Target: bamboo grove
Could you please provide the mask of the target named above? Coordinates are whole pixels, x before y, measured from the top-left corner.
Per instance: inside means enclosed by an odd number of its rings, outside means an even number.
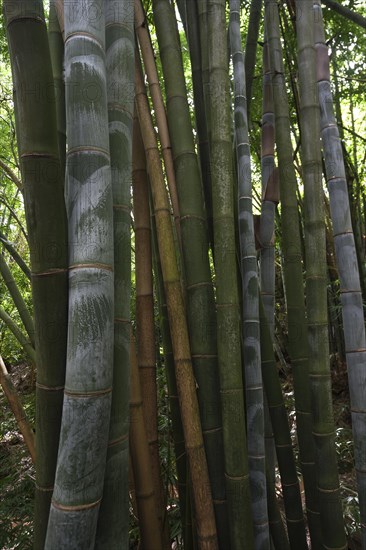
[[[16,323],[2,306],[0,320],[13,334],[36,373],[36,414],[35,437],[0,355],[1,382],[36,467],[33,549],[37,550],[128,549],[130,509],[138,520],[140,549],[167,550],[176,541],[184,550],[348,549],[338,472],[330,357],[336,355],[347,365],[362,549],[366,550],[366,347],[364,313],[365,293],[365,183],[352,187],[357,155],[351,160],[345,144],[338,93],[336,48],[330,56],[320,0],[252,0],[249,7],[237,0],[151,0],[51,1],[46,19],[42,1],[3,1],[3,7],[13,82],[13,98],[20,175],[1,160],[1,168],[23,197],[30,254],[30,268],[3,232],[0,272],[19,319]],[[176,485],[165,476],[161,447],[158,369],[163,372],[163,389],[169,400],[168,412]],[[290,425],[280,366],[286,363],[293,391],[296,422]],[[365,28],[364,15],[332,1],[323,3],[353,25]],[[10,268],[15,263],[31,284],[33,308],[32,316]],[[169,524],[169,499],[175,490],[182,529],[177,539]],[[278,301],[282,299],[284,320],[278,321]],[[278,333],[287,334],[281,347]]]

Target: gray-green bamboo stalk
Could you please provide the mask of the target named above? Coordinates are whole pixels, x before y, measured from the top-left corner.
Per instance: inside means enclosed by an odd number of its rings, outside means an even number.
[[[114,257],[114,318],[113,385],[109,439],[102,501],[99,513],[95,549],[112,550],[128,544],[129,521],[128,469],[129,391],[130,369],[130,310],[131,276],[130,200],[132,169],[132,123],[134,103],[134,58],[133,1],[129,0],[118,4],[113,0],[108,0],[104,3],[106,31],[106,67],[109,140],[113,201]]]
[[[325,39],[321,3],[314,0],[315,43],[317,67],[317,83],[320,107],[320,126],[330,203],[335,248],[339,277],[347,364],[349,381],[353,431],[355,446],[355,459],[360,509],[361,513],[362,545],[366,549],[366,397],[364,389],[366,385],[366,343],[362,296],[354,238],[353,234],[342,148],[333,108],[333,98],[331,88],[328,49]]]
[[[242,332],[246,395],[247,431],[248,454],[254,534],[255,549],[269,549],[270,545],[267,505],[265,462],[263,394],[260,351],[259,300],[259,287],[252,207],[251,161],[248,128],[244,58],[242,51],[240,27],[240,0],[230,0],[230,42],[234,76],[234,125],[238,180],[238,216],[243,309],[242,314]]]
[[[67,226],[63,192],[63,175],[61,170],[58,150],[56,112],[53,87],[52,68],[42,1],[16,3],[6,0],[3,4],[6,22],[12,68],[19,156],[24,188],[25,211],[28,230],[31,261],[37,371],[36,394],[36,446],[37,450],[34,534],[34,548],[43,548],[54,480],[59,440],[65,372],[67,325]]]
[[[302,253],[298,205],[296,196],[297,180],[294,165],[288,100],[283,63],[283,55],[280,34],[278,7],[276,2],[266,1],[265,6],[266,29],[268,40],[273,89],[276,131],[276,142],[278,159],[281,201],[281,238],[284,267],[283,273],[287,307],[289,347],[289,352],[293,374],[296,416],[301,468],[304,480],[307,514],[313,550],[321,547],[321,540],[318,495],[316,480],[315,449],[312,431],[312,418],[308,358],[307,326],[304,293]]]
[[[113,322],[114,300],[113,255],[113,206],[109,146],[105,57],[105,29],[104,2],[85,0],[76,4],[65,3],[65,57],[67,140],[66,192],[69,224],[69,285],[70,289],[68,331],[67,361],[62,424],[55,482],[45,546],[46,550],[78,548],[80,550],[94,547],[99,508],[102,497],[111,407],[113,368]]]
[[[318,483],[321,527],[322,531],[322,544],[329,549],[346,547],[342,509],[340,500],[331,387],[329,356],[327,306],[327,288],[325,234],[320,137],[319,105],[316,81],[316,63],[314,43],[314,19],[312,2],[305,0],[296,0],[296,21],[299,77],[301,145],[304,187],[306,279],[309,355],[309,373],[311,385],[313,420],[313,432],[316,450],[317,477]]]
[[[210,74],[210,92],[208,96],[210,103],[211,140],[210,144],[213,206],[214,250],[216,281],[217,319],[217,335],[224,445],[226,486],[230,529],[230,543],[233,550],[254,547],[252,516],[251,510],[247,448],[245,433],[245,417],[241,352],[239,300],[237,278],[234,212],[234,193],[229,84],[228,78],[225,0],[209,0],[207,5],[208,11],[207,39]]]

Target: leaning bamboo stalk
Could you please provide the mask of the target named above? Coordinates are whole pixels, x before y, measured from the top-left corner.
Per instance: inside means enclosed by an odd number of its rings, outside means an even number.
[[[169,203],[165,188],[158,148],[150,114],[140,66],[136,63],[136,104],[146,153],[151,185],[156,222],[159,251],[164,281],[173,348],[177,384],[186,449],[192,482],[192,489],[196,516],[199,547],[203,549],[214,549],[218,548],[213,506],[203,442],[196,391],[195,382],[193,375],[187,326],[176,257],[170,217]]]
[[[22,347],[25,352],[30,360],[33,366],[37,365],[36,364],[36,353],[34,348],[29,340],[25,334],[20,330],[18,326],[13,320],[7,312],[0,306],[0,318],[11,332]]]
[[[169,539],[167,531],[168,524],[166,516],[164,491],[162,482],[159,453],[158,430],[158,416],[155,339],[154,310],[152,267],[152,249],[148,182],[146,176],[146,164],[144,147],[137,117],[135,116],[133,130],[133,201],[135,241],[136,312],[137,348],[137,357],[145,420],[147,438],[149,446],[154,489],[161,534],[165,533],[165,542],[164,547],[169,547]]]
[[[33,431],[27,419],[25,411],[23,407],[17,391],[6,368],[2,357],[0,355],[0,382],[6,397],[16,420],[32,459],[32,461],[35,465],[36,459],[35,440]]]
[[[140,47],[145,70],[153,103],[158,131],[164,162],[165,169],[171,200],[178,242],[182,242],[181,241],[179,199],[177,194],[176,181],[168,124],[158,75],[156,65],[155,58],[147,21],[141,0],[134,0],[135,12],[135,28]]]
[[[21,294],[17,284],[11,272],[3,255],[0,252],[0,272],[5,283],[9,291],[11,297],[17,309],[25,329],[29,337],[31,343],[34,348],[35,340],[35,332],[33,320]]]
[[[220,400],[219,375],[218,371],[214,293],[211,278],[208,250],[208,238],[200,170],[194,142],[186,87],[181,48],[174,9],[168,0],[153,0],[153,12],[162,65],[167,101],[167,112],[177,184],[177,188],[180,207],[183,260],[186,288],[186,306],[190,345],[194,374],[197,385],[197,392],[203,436],[214,505],[219,542],[224,545],[228,535],[228,520],[227,516],[224,471],[224,456],[222,451],[222,425],[220,408],[214,405]]]
[[[107,456],[102,500],[99,513],[95,545],[96,550],[111,550],[128,544],[129,516],[128,481],[128,455],[130,354],[131,263],[131,204],[132,142],[132,126],[134,102],[134,43],[133,20],[133,0],[127,0],[118,4],[113,0],[105,0],[104,5],[105,16],[106,58],[106,71],[109,141],[113,203],[114,278],[114,334],[113,357],[113,385]]]
[[[22,180],[24,186],[25,210],[28,229],[31,261],[37,371],[36,394],[36,446],[37,450],[34,534],[34,547],[43,548],[55,473],[61,419],[66,357],[67,319],[67,225],[63,192],[63,177],[60,166],[57,138],[56,112],[54,99],[52,70],[42,1],[38,1],[25,3],[3,2],[5,12],[12,67],[14,91],[16,106],[16,121]],[[36,94],[26,92],[29,90],[39,90]]]
[[[324,0],[324,4],[329,8],[334,11],[338,13],[347,19],[366,29],[366,18],[356,11],[352,10],[338,2],[334,0]]]
[[[301,142],[304,184],[306,281],[309,350],[309,371],[312,395],[313,431],[316,450],[317,474],[322,534],[322,543],[327,548],[345,548],[346,544],[342,509],[340,499],[331,388],[328,336],[326,259],[321,157],[320,150],[320,131],[319,108],[316,80],[316,63],[314,43],[314,19],[312,3],[307,0],[296,0],[296,21],[299,73]]]
[[[240,21],[240,0],[230,0],[230,41],[234,78],[234,126],[238,179],[238,208],[241,276],[242,282],[242,328],[244,371],[246,394],[248,456],[254,533],[254,544],[256,549],[270,549],[270,538],[268,520],[265,465],[264,422],[263,390],[261,366],[259,312],[259,287],[252,207],[252,186],[250,165],[251,161],[248,128],[244,57],[241,44]]]
[[[8,240],[6,236],[0,230],[0,240],[5,248],[9,253],[22,271],[29,280],[31,279],[31,274],[30,270],[28,266],[16,249],[14,244]]]
[[[4,171],[7,177],[15,184],[19,191],[24,192],[23,185],[21,181],[17,176],[13,170],[1,159],[0,160],[0,166]]]
[[[342,146],[333,110],[333,98],[331,89],[328,50],[325,39],[322,12],[320,2],[314,1],[315,42],[317,66],[317,83],[320,107],[320,125],[330,203],[335,249],[339,275],[344,333],[350,392],[352,423],[355,445],[355,459],[361,516],[362,544],[366,549],[366,398],[364,389],[366,385],[366,342],[362,296],[354,238],[352,227]]]
[[[153,206],[149,207],[152,212],[151,219],[153,254],[154,276],[159,311],[160,329],[162,341],[164,362],[168,391],[170,413],[172,422],[173,435],[175,459],[177,473],[178,489],[182,527],[184,546],[188,550],[192,547],[189,543],[192,537],[192,530],[190,530],[189,536],[189,541],[186,536],[186,525],[189,523],[187,511],[188,507],[187,497],[188,493],[187,482],[188,473],[187,460],[184,441],[184,436],[179,405],[179,401],[174,366],[174,360],[165,293],[157,242],[155,216],[153,212]],[[147,177],[146,172],[140,175],[145,178]],[[150,203],[153,202],[150,195]]]
[[[66,374],[62,421],[56,476],[45,546],[46,550],[76,547],[81,550],[94,547],[98,515],[103,489],[111,406],[113,366],[113,312],[114,308],[113,245],[113,207],[109,147],[105,55],[105,31],[104,2],[86,0],[76,5],[65,2],[65,58],[67,133],[68,142],[66,191],[69,227],[69,286],[70,290]],[[98,14],[91,26],[89,18],[96,10]]]
[[[131,348],[130,352],[131,364],[131,388],[130,411],[130,446],[131,462],[134,476],[136,501],[138,514],[142,548],[146,549],[153,548],[157,550],[161,550],[164,548],[161,537],[161,528],[159,524],[157,509],[158,500],[156,495],[151,463],[151,456],[148,441],[148,434],[146,429],[145,422],[141,389],[136,353],[135,338],[131,336]]]
[[[282,47],[280,39],[280,29],[278,7],[276,2],[265,1],[266,28],[268,39],[276,128],[275,136],[277,149],[281,203],[281,233],[284,267],[283,272],[287,305],[287,318],[289,342],[289,351],[293,374],[296,417],[299,447],[300,463],[304,481],[307,515],[313,549],[321,547],[321,539],[318,494],[316,480],[315,447],[312,432],[313,423],[312,419],[308,356],[307,327],[303,280],[302,249],[298,203],[296,194],[297,180],[293,159],[289,106],[282,57]]]

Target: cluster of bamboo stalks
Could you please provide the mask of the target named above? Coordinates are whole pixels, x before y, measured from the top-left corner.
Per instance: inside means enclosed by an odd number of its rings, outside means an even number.
[[[154,51],[142,0],[81,0],[77,3],[51,1],[48,34],[41,1],[14,2],[3,0],[14,82],[14,100],[25,209],[30,242],[34,322],[29,314],[5,260],[0,254],[0,271],[19,312],[27,337],[19,330],[2,308],[0,314],[37,368],[36,444],[26,425],[23,433],[36,460],[35,550],[128,548],[129,478],[133,480],[142,549],[168,549],[171,544],[159,453],[156,366],[157,332],[162,338],[174,442],[184,549],[307,549],[346,549],[339,485],[329,363],[326,246],[322,157],[324,161],[341,294],[346,359],[348,367],[363,546],[366,550],[366,347],[362,297],[341,143],[333,111],[329,64],[320,1],[288,2],[295,15],[298,53],[299,118],[305,221],[305,256],[302,248],[288,91],[283,62],[279,2],[252,0],[245,59],[242,48],[240,0],[231,0],[228,26],[225,0],[179,0],[178,4],[188,43],[192,72],[195,125],[193,129],[175,7],[169,0],[151,0],[158,50]],[[276,215],[280,222],[283,275],[287,312],[288,350],[293,375],[299,460],[305,493],[302,499],[288,420],[274,353],[275,317],[275,259],[274,232]],[[249,116],[259,28],[263,19],[262,203],[261,216],[253,216]],[[135,331],[131,329],[131,187],[136,284]],[[280,473],[285,514],[285,525],[275,491],[275,465]],[[154,317],[155,302],[159,310],[159,332]],[[228,58],[232,59],[233,79],[230,83]],[[275,213],[281,195],[280,215]]]

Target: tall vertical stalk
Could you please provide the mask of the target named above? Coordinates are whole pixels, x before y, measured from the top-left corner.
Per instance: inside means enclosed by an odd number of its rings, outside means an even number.
[[[95,548],[111,550],[128,544],[128,518],[129,510],[128,487],[128,441],[129,419],[129,389],[130,315],[131,273],[130,201],[132,169],[132,125],[134,98],[134,44],[133,21],[133,0],[117,3],[113,0],[108,0],[104,3],[106,31],[106,68],[109,140],[113,199],[114,257],[114,331],[113,386],[108,449],[103,494],[99,515]]]
[[[67,136],[68,145],[66,175],[66,191],[68,211],[70,248],[69,259],[70,270],[69,279],[70,290],[66,376],[62,422],[55,485],[52,501],[45,548],[49,550],[76,547],[81,550],[94,547],[100,501],[102,497],[111,407],[113,368],[113,319],[114,297],[113,256],[113,210],[109,147],[105,55],[105,29],[104,2],[85,0],[76,5],[65,3],[65,57]]]
[[[151,456],[148,443],[148,433],[146,429],[139,372],[137,362],[135,340],[131,336],[131,349],[130,353],[131,361],[131,398],[130,405],[131,413],[130,436],[130,445],[131,463],[133,470],[135,485],[141,544],[143,549],[153,548],[157,550],[162,550],[161,528],[159,524],[157,505],[158,501],[157,496],[154,490],[155,486],[151,463]],[[119,549],[121,545],[119,541]]]
[[[256,61],[257,45],[258,41],[259,29],[262,11],[263,0],[251,0],[247,37],[246,36],[245,55],[245,70],[246,92],[247,106],[248,118],[250,118],[250,106],[252,98],[252,88],[254,76]]]
[[[284,277],[287,308],[287,319],[289,343],[289,352],[293,374],[297,428],[301,468],[304,480],[307,514],[313,549],[321,547],[321,540],[318,495],[316,480],[315,447],[312,432],[312,417],[308,357],[307,325],[303,283],[302,251],[298,205],[296,193],[297,181],[293,159],[289,108],[284,71],[282,47],[280,39],[279,13],[277,3],[265,0],[265,18],[268,40],[273,89],[276,131],[276,140],[279,170],[281,201],[281,227],[282,249],[284,261]]]
[[[18,145],[24,190],[25,209],[29,238],[31,261],[37,371],[36,394],[36,446],[37,450],[34,543],[36,549],[43,548],[54,480],[60,429],[65,371],[65,357],[67,329],[67,228],[63,192],[63,178],[58,151],[56,113],[54,97],[52,72],[46,25],[41,1],[16,3],[4,0],[3,6],[5,15],[13,77]]]
[[[217,355],[214,296],[209,263],[207,229],[199,165],[195,150],[178,31],[173,7],[168,0],[153,0],[153,10],[162,64],[167,100],[167,112],[175,167],[180,208],[183,257],[187,297],[186,306],[190,343],[194,373],[197,384],[197,394],[215,512],[220,543],[223,545],[227,539],[228,528],[225,498],[224,459],[222,448],[221,408],[216,405],[220,400]]]
[[[306,276],[309,356],[309,368],[312,396],[313,432],[316,449],[316,456],[322,536],[322,543],[327,548],[346,548],[342,509],[340,500],[336,450],[329,361],[327,305],[327,291],[325,233],[321,161],[319,136],[320,126],[316,79],[316,64],[314,42],[314,19],[312,3],[307,0],[296,0],[296,20],[300,97],[300,120],[301,142],[305,196],[305,234]]]
[[[283,493],[289,541],[292,548],[298,550],[307,550],[307,545],[299,484],[296,469],[290,431],[286,409],[274,357],[273,344],[268,323],[265,314],[262,302],[260,302],[260,323],[261,353],[263,381],[271,418],[277,455]]]
[[[161,475],[158,441],[158,414],[156,368],[153,284],[152,269],[152,247],[148,184],[145,169],[146,164],[144,147],[137,117],[135,117],[133,128],[133,200],[135,243],[136,314],[137,348],[137,358],[147,437],[149,448],[157,511],[161,533],[167,533],[167,521],[165,509],[165,498]],[[170,544],[166,539],[165,548]]]
[[[66,121],[65,98],[65,87],[63,75],[64,47],[64,41],[60,27],[59,19],[57,15],[57,9],[55,4],[55,0],[51,0],[50,3],[48,36],[49,36],[49,44],[52,63],[52,67],[55,91],[58,140],[59,152],[61,167],[61,173],[65,174],[66,152]]]
[[[350,392],[353,431],[355,446],[355,458],[361,518],[362,540],[363,547],[366,548],[366,398],[364,389],[366,385],[366,345],[362,295],[350,211],[346,177],[343,158],[342,146],[333,110],[333,98],[331,89],[328,50],[325,39],[321,5],[317,0],[313,4],[315,27],[315,43],[317,67],[317,77],[320,108],[320,125],[329,195],[336,257],[339,275],[344,333]]]
[[[223,426],[226,486],[230,529],[231,546],[233,550],[253,547],[253,531],[251,513],[248,462],[245,432],[245,418],[239,320],[240,319],[237,277],[234,211],[234,192],[228,71],[227,66],[227,44],[225,6],[225,0],[208,0],[208,50],[210,74],[210,86],[211,160],[214,238],[214,250],[216,281],[217,315],[217,335]]]
[[[270,539],[268,521],[265,464],[263,391],[261,367],[259,311],[259,287],[252,207],[252,191],[247,109],[244,59],[242,51],[240,27],[240,0],[230,0],[230,42],[234,76],[234,124],[238,178],[238,208],[241,276],[242,280],[243,304],[242,324],[243,330],[243,349],[245,373],[248,453],[255,549],[270,548]]]

